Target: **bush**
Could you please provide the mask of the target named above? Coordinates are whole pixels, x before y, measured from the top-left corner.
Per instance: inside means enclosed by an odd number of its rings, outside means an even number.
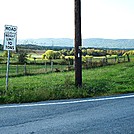
[[[22,51],[22,53],[21,51],[19,55],[18,56],[18,62],[22,64],[25,63],[27,63],[27,53]]]

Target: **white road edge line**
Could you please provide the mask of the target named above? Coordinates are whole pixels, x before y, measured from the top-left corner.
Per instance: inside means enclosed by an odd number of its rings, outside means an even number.
[[[134,96],[134,95],[128,95],[126,96],[111,97],[104,98],[92,99],[84,100],[72,101],[58,102],[52,103],[48,103],[34,104],[18,104],[14,105],[0,106],[0,109],[9,108],[14,108],[27,107],[42,106],[58,105],[69,104],[81,103],[88,102],[102,101],[109,100],[123,99],[128,98],[133,98]]]

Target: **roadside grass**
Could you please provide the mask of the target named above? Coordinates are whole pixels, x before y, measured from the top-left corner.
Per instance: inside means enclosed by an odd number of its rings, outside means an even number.
[[[98,68],[97,69],[89,70],[87,70],[91,72],[90,73],[89,75],[86,71],[84,72],[83,73],[83,77],[84,75],[83,81],[86,81],[85,85],[88,85],[89,88],[92,95],[92,96],[108,95],[114,94],[127,93],[134,92],[134,63],[122,63],[120,64],[114,65],[106,67]]]
[[[66,72],[53,73],[43,74],[31,76],[27,76],[15,77],[9,78],[9,87],[8,91],[5,92],[5,78],[1,78],[0,81],[0,102],[1,104],[8,103],[15,103],[32,102],[48,100],[62,99],[79,98],[89,97],[100,96],[117,94],[126,93],[130,93],[134,92],[134,63],[132,59],[132,62],[128,63],[122,63],[114,65],[106,66],[97,68],[89,69],[84,69],[83,72],[83,84],[82,88],[76,88],[74,83],[74,71]]]

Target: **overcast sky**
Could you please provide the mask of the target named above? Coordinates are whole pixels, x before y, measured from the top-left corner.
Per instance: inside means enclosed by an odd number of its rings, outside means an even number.
[[[4,35],[4,26],[5,24],[17,26],[18,28],[18,33],[17,35],[18,39],[37,38],[74,38],[74,0],[0,0],[0,39],[3,39]],[[134,39],[134,0],[81,0],[82,8],[82,38],[103,38],[118,39],[125,38]]]

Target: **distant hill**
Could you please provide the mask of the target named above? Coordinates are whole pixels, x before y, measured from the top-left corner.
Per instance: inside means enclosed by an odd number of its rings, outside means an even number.
[[[82,42],[82,46],[84,47],[101,48],[111,48],[116,49],[114,48],[121,49],[134,49],[134,39],[111,39],[95,38],[86,38],[88,39],[83,39]],[[30,44],[42,46],[51,46],[56,47],[54,46],[67,47],[74,47],[74,40],[69,38],[40,38],[38,39],[32,39],[20,40],[19,39],[17,43],[19,44],[23,44],[27,45]],[[2,40],[0,40],[0,41],[2,45]]]
[[[68,47],[72,47],[73,45],[73,39],[67,38],[40,38],[38,39],[34,39],[22,40],[18,40],[18,44],[31,44],[43,46],[58,46],[65,47],[63,46]]]
[[[94,38],[90,38],[88,39],[84,39],[83,41],[83,45],[84,47],[88,47],[103,48],[111,48],[126,49],[134,49],[134,39],[108,39]]]

